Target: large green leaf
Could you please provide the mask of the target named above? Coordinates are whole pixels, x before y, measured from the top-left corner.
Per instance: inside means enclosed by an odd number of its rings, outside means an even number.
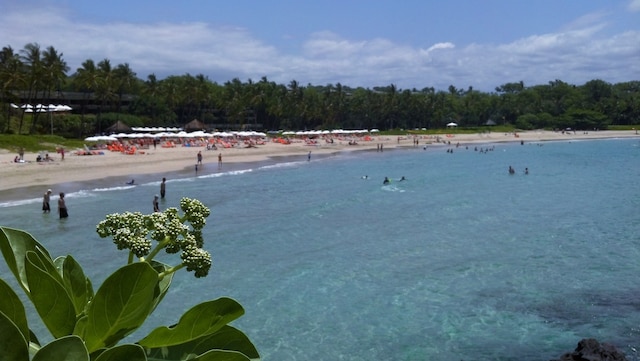
[[[27,251],[33,251],[43,255],[51,259],[50,255],[44,246],[43,246],[28,233],[24,231],[6,227],[0,227],[0,249],[9,268],[27,294],[29,294],[29,287],[26,276],[24,264]]]
[[[170,359],[168,360],[179,359],[184,355],[199,355],[204,354],[211,350],[235,351],[240,353],[251,359],[257,359],[260,357],[255,347],[244,333],[232,326],[226,325],[216,332],[212,334],[178,345],[150,349],[148,353],[149,359]]]
[[[0,279],[0,311],[12,321],[20,331],[25,339],[28,341],[30,334],[24,306],[18,296],[8,284],[4,280]]]
[[[244,355],[233,351],[216,350],[213,350],[194,358],[188,360],[192,361],[250,361],[251,359]]]
[[[213,333],[219,330],[225,325],[244,314],[244,310],[240,304],[234,300],[229,298],[220,298],[216,300],[204,302],[195,306],[186,312],[175,326],[169,327],[165,326],[157,328],[139,342],[141,346],[152,348],[168,346],[181,344]]]
[[[29,359],[28,344],[20,330],[12,320],[0,311],[0,355],[3,361],[28,361]]]
[[[170,287],[173,277],[175,273],[170,273],[162,278],[158,283],[158,286],[154,295],[154,304],[151,313],[155,309],[162,300],[168,291]],[[150,265],[159,273],[166,271],[171,267],[163,263],[152,260]]]
[[[100,348],[113,346],[124,337],[137,329],[145,320],[153,306],[154,300],[154,295],[158,282],[158,274],[147,262],[137,262],[122,267],[109,276],[98,290],[87,311],[87,319],[84,328],[84,337],[88,350],[92,352]]]
[[[63,283],[73,302],[75,309],[76,315],[80,315],[85,309],[88,303],[93,297],[93,289],[90,279],[85,274],[81,266],[77,263],[71,255],[56,259],[56,263],[60,259],[62,264],[60,266],[62,271]]]
[[[122,360],[131,361],[148,361],[144,350],[141,346],[133,344],[124,344],[111,348],[107,349],[103,352],[96,358],[92,361],[124,361]]]
[[[33,357],[32,361],[89,361],[90,359],[89,354],[82,340],[77,336],[73,335],[57,339],[42,347]]]
[[[41,256],[34,252],[28,251],[25,266],[27,278],[31,289],[31,299],[38,313],[52,335],[56,338],[71,335],[74,329],[76,320],[75,308],[72,301],[62,283],[55,277],[50,274],[47,270],[42,268],[48,261],[42,260]]]

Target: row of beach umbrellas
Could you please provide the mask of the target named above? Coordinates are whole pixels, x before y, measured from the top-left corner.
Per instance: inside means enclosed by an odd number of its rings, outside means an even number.
[[[26,112],[63,112],[72,110],[71,106],[65,105],[60,105],[62,104],[57,105],[51,104],[47,105],[39,104],[36,105],[26,104],[19,106],[11,102],[11,107],[17,109],[22,109]]]
[[[213,132],[209,133],[204,131],[187,132],[183,131],[174,132],[163,131],[155,133],[121,133],[109,135],[103,135],[87,137],[84,141],[116,141],[123,138],[148,138],[152,139],[167,138],[199,138],[222,137],[266,137],[266,134],[262,132],[252,131]],[[359,134],[380,132],[376,129],[366,130],[347,130],[337,129],[339,130],[309,131],[286,131],[281,134],[285,135],[306,136],[348,134]],[[154,131],[163,127],[153,127]],[[139,130],[142,128],[131,128],[134,130]]]
[[[369,130],[365,129],[355,130],[350,130],[336,129],[331,131],[327,130],[322,130],[300,131],[286,131],[281,134],[285,135],[308,136],[326,135],[335,134],[357,134],[372,133],[379,132],[378,128]]]
[[[93,136],[85,138],[85,141],[94,141],[98,142],[103,141],[109,142],[110,141],[117,141],[123,138],[137,139],[142,138],[158,139],[159,138],[197,138],[220,137],[265,137],[266,133],[251,131],[227,132],[215,132],[209,133],[202,131],[189,132],[182,131],[175,133],[171,132],[149,133],[122,133],[110,135],[105,135]]]

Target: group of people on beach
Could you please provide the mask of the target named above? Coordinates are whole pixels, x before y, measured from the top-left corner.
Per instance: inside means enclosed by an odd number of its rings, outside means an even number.
[[[160,185],[160,196],[163,200],[165,198],[166,190],[166,179],[164,176]],[[159,203],[158,201],[159,197],[156,193],[156,195],[154,195],[153,204],[153,211],[156,212],[160,212]]]
[[[385,177],[383,181],[383,185],[387,185],[391,183],[391,180],[387,177]],[[404,181],[407,179],[403,176],[397,181]],[[367,177],[366,175],[365,177]]]
[[[65,193],[60,191],[58,202],[58,211],[60,219],[67,218],[68,214],[67,208],[65,200]],[[48,189],[45,193],[43,197],[43,202],[42,207],[43,213],[50,213],[51,210],[50,205],[50,197],[52,193],[52,189]]]
[[[165,198],[166,190],[166,179],[164,176],[160,184],[160,196],[158,196],[158,194],[154,195],[153,201],[152,202],[153,208],[153,212],[160,212],[159,201],[160,198],[164,199]]]
[[[60,191],[58,201],[58,210],[59,218],[62,219],[68,218],[68,211],[65,200],[65,193]],[[159,198],[165,198],[166,190],[166,179],[164,176],[160,185],[160,197],[158,195],[155,195],[153,201],[153,212],[160,212],[159,203]],[[52,191],[53,190],[49,189],[43,194],[42,209],[43,213],[47,214],[51,212],[51,208],[50,204]],[[133,179],[126,184],[135,184]]]
[[[509,166],[508,171],[509,174],[511,175],[515,174],[515,169],[511,166]],[[529,167],[525,168],[524,173],[525,174],[529,174],[529,172],[528,168]]]
[[[200,150],[197,154],[196,158],[195,171],[198,172],[200,166],[201,167],[203,164],[203,155],[201,151]],[[221,169],[222,165],[222,153],[219,153],[218,156],[218,169]]]

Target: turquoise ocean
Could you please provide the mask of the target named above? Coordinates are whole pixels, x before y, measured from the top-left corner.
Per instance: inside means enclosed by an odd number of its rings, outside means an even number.
[[[160,203],[162,209],[176,206],[182,197],[198,198],[213,211],[205,228],[205,246],[213,255],[213,267],[207,279],[195,279],[189,272],[178,273],[168,296],[140,332],[129,337],[132,342],[157,326],[174,324],[185,310],[202,301],[225,296],[239,300],[247,313],[232,324],[250,336],[264,360],[547,360],[573,350],[580,339],[592,337],[615,345],[635,361],[640,342],[640,138],[529,143],[502,143],[453,148],[433,146],[377,151],[347,152],[329,156],[290,157],[249,164],[226,164],[220,171],[213,162],[196,174],[191,168],[171,174],[136,176],[136,186],[127,186],[122,178],[52,186],[54,193],[66,191],[69,219],[59,220],[55,211],[48,215],[41,214],[41,195],[46,189],[24,189],[0,193],[0,225],[24,229],[49,248],[53,256],[73,254],[91,278],[95,288],[127,257],[107,239],[100,239],[94,229],[107,213],[129,211],[151,212],[153,195],[158,193],[161,176],[167,176],[167,198]],[[2,261],[0,277],[14,281]],[[508,166],[514,166],[516,174],[508,175]],[[388,185],[381,184],[385,176],[393,181]],[[43,327],[33,324],[41,336]]]

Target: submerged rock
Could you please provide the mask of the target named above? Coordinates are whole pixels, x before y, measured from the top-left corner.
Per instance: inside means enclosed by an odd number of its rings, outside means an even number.
[[[627,360],[624,354],[616,349],[615,346],[605,343],[601,343],[594,339],[582,339],[578,344],[574,352],[564,354],[559,359],[550,361],[627,361]]]

